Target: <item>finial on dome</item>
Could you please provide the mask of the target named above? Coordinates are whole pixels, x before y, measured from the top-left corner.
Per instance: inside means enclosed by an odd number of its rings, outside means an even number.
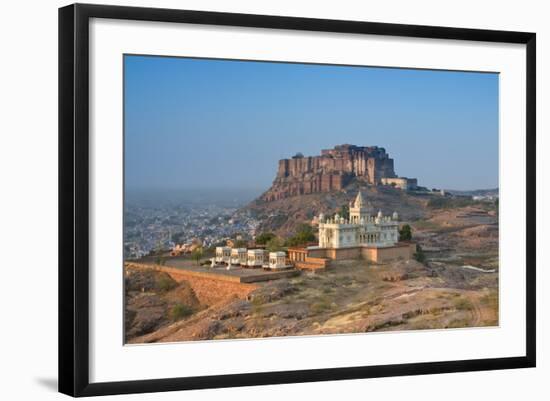
[[[382,218],[383,216],[383,214],[381,210],[379,210],[377,216],[378,218]]]
[[[397,221],[399,218],[399,216],[397,212],[395,211],[394,210],[392,217],[393,220]]]

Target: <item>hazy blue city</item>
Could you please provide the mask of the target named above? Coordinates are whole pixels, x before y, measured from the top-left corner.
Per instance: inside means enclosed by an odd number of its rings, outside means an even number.
[[[241,233],[250,236],[254,235],[258,222],[247,213],[237,213],[238,209],[254,199],[261,194],[261,190],[190,190],[159,190],[147,191],[141,190],[127,191],[125,198],[124,228],[125,244],[124,253],[125,259],[136,259],[156,251],[171,249],[177,243],[189,243],[196,238],[201,238],[204,247],[211,247]]]

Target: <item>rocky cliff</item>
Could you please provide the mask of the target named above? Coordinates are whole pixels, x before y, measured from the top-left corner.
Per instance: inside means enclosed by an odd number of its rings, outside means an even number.
[[[324,192],[330,192],[342,190],[348,184],[355,179],[367,184],[378,185],[382,178],[391,178],[396,177],[392,160],[383,148],[375,146],[358,146],[346,144],[336,146],[332,149],[322,150],[321,155],[306,157],[299,153],[290,159],[279,160],[277,174],[271,188],[262,195],[262,200],[270,202],[293,196]]]

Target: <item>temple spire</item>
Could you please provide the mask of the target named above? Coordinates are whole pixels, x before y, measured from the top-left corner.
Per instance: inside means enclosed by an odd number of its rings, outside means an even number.
[[[358,191],[358,193],[355,200],[354,205],[355,208],[362,208],[364,205],[364,203],[361,191]]]

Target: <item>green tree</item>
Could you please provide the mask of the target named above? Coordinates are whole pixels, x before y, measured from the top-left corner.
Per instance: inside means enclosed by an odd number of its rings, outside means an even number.
[[[246,248],[248,246],[248,242],[245,240],[235,240],[233,246],[236,248]]]
[[[192,259],[197,263],[195,264],[200,265],[200,259],[201,259],[203,255],[203,251],[202,247],[198,247],[200,248],[196,248],[192,253]]]
[[[344,204],[340,209],[338,213],[339,213],[340,216],[347,220],[348,220],[350,215],[349,210],[349,206],[348,204]]]
[[[421,246],[419,245],[417,245],[417,250],[414,254],[413,256],[415,260],[421,263],[424,263],[426,259],[425,254]]]
[[[315,240],[315,235],[312,227],[308,224],[303,223],[299,225],[296,234],[292,237],[287,240],[287,246],[293,246],[304,245]]]
[[[264,245],[268,243],[271,240],[276,237],[274,233],[268,232],[266,232],[261,234],[256,237],[255,241],[257,244]]]
[[[282,251],[284,247],[284,244],[282,240],[278,237],[274,237],[268,241],[266,245],[266,250],[270,251],[268,252],[273,252]]]
[[[412,229],[409,224],[404,224],[399,231],[399,240],[402,241],[408,241],[412,239]]]

